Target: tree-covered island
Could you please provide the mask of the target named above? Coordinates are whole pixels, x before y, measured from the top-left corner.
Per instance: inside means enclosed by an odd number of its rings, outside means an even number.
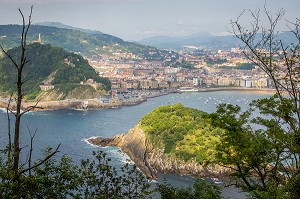
[[[177,104],[159,107],[144,116],[137,125],[126,134],[117,135],[113,138],[97,138],[88,140],[92,143],[103,146],[117,146],[127,153],[140,169],[150,178],[157,178],[157,172],[170,173],[177,173],[194,175],[200,177],[223,177],[229,170],[216,164],[217,160],[216,156],[218,152],[217,147],[220,143],[224,130],[213,126],[209,114],[196,109],[185,107],[179,103]]]

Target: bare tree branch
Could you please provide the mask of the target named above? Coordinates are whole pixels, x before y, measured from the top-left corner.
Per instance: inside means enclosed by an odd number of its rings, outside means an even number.
[[[19,174],[22,174],[26,172],[42,165],[43,164],[52,157],[58,152],[59,152],[59,148],[61,145],[60,143],[55,150],[50,154],[38,163],[29,168],[22,170],[19,171]]]
[[[8,157],[7,157],[10,162],[11,160],[11,154],[12,148],[11,133],[11,125],[10,125],[11,123],[9,113],[10,112],[9,108],[11,103],[12,97],[13,94],[12,93],[9,99],[8,106],[7,104],[6,112],[8,123]]]
[[[25,18],[21,10],[19,9],[20,15],[21,13],[23,23],[22,27],[21,44],[21,53],[20,62],[18,66],[17,67],[17,99],[16,101],[17,105],[16,112],[15,118],[16,117],[15,125],[14,142],[14,161],[13,166],[15,175],[18,179],[19,174],[19,170],[20,152],[20,140],[19,142],[20,136],[20,123],[22,114],[21,111],[23,95],[22,90],[22,72],[24,67],[26,63],[26,54],[25,56],[26,48],[26,44],[28,31],[31,25],[31,21],[33,6],[31,6],[30,14],[28,18],[28,23],[26,26]]]
[[[30,130],[28,126],[27,127],[30,137],[30,148],[29,153],[28,168],[30,168],[31,168],[32,157],[33,147],[33,140],[37,132],[37,128],[35,131],[33,135],[32,135]],[[29,171],[29,176],[30,176],[32,175],[31,170],[31,169]]]
[[[14,65],[16,68],[17,69],[18,69],[18,65],[14,59],[12,58],[10,54],[8,54],[8,52],[4,50],[4,48],[0,45],[1,50],[5,55],[6,56],[7,56]]]
[[[21,114],[21,116],[26,113],[29,112],[34,109],[43,109],[43,107],[39,106],[38,105],[39,101],[40,103],[40,99],[36,101],[38,102],[35,103],[35,105],[27,107],[25,109]]]

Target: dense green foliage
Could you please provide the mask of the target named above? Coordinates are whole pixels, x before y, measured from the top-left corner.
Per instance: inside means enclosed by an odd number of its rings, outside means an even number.
[[[94,157],[93,159],[82,160],[81,165],[76,165],[71,159],[64,155],[59,161],[54,158],[47,161],[40,167],[31,170],[30,173],[25,173],[19,177],[19,184],[13,183],[12,178],[9,161],[5,161],[5,153],[1,153],[0,176],[0,197],[4,199],[7,198],[85,198],[113,199],[130,198],[140,199],[149,194],[149,189],[150,185],[147,179],[137,170],[135,166],[130,166],[127,164],[118,169],[112,166],[111,167],[110,159],[101,151],[93,153]],[[19,193],[14,192],[14,186],[18,186]],[[46,156],[50,153],[50,149],[46,151]]]
[[[198,178],[193,185],[193,189],[189,187],[190,188],[176,188],[171,186],[165,182],[161,184],[158,184],[157,189],[158,192],[160,193],[161,199],[184,199],[182,198],[189,199],[221,199],[221,193],[220,188],[216,184],[212,184],[207,182],[203,180],[201,182]]]
[[[173,154],[185,160],[195,159],[197,162],[204,163],[214,161],[215,153],[215,146],[219,142],[222,131],[220,129],[212,127],[208,118],[207,119],[208,114],[199,110],[185,107],[181,104],[177,104],[168,106],[158,107],[150,113],[144,116],[140,122],[147,136],[155,145],[159,147],[164,146],[164,152]]]
[[[216,113],[208,114],[195,109],[187,108],[180,104],[166,106],[160,107],[143,117],[140,123],[146,134],[156,147],[164,147],[164,152],[174,154],[178,157],[188,160],[194,158],[201,163],[213,162],[231,169],[230,179],[230,183],[236,185],[249,193],[251,197],[264,199],[271,198],[299,198],[299,193],[300,176],[297,162],[299,158],[298,153],[300,148],[298,132],[289,130],[286,126],[286,121],[291,122],[293,129],[297,123],[294,112],[295,111],[293,101],[278,95],[275,95],[269,98],[256,100],[251,103],[248,110],[242,111],[240,107],[229,104],[222,104],[218,106]],[[179,198],[183,195],[193,198],[192,192],[187,189],[174,189],[165,185],[160,185],[159,189],[165,190],[161,197],[170,198]]]
[[[188,62],[184,60],[180,62],[174,62],[176,63],[172,64],[172,67],[178,68],[182,67],[181,68],[193,69],[195,66],[189,62]]]
[[[80,53],[87,56],[97,56],[101,54],[105,54],[110,55],[111,51],[118,52],[124,52],[131,53],[137,56],[137,57],[149,60],[162,60],[171,53],[171,55],[179,55],[176,53],[158,49],[150,46],[146,46],[130,42],[127,42],[119,38],[104,33],[100,34],[90,34],[77,30],[52,27],[46,26],[36,25],[32,25],[28,33],[28,41],[33,41],[38,39],[38,34],[41,33],[43,43],[61,47],[68,51]],[[19,46],[19,42],[21,30],[21,26],[17,25],[0,25],[0,44],[6,49],[10,49]]]
[[[243,70],[250,70],[254,69],[255,65],[254,63],[238,63],[236,69]]]
[[[209,57],[206,57],[204,61],[206,62],[208,66],[211,66],[217,64],[223,64],[227,62],[229,60],[225,59],[217,58],[218,59],[213,59]]]
[[[61,48],[48,45],[43,45],[36,43],[27,46],[27,52],[26,56],[29,61],[23,71],[23,77],[26,84],[23,85],[23,90],[26,95],[31,95],[34,93],[38,93],[40,84],[45,80],[52,84],[60,84],[73,83],[78,84],[82,81],[85,81],[89,79],[93,79],[97,82],[103,84],[105,89],[110,89],[110,81],[106,78],[99,77],[95,71],[82,56],[67,52]],[[6,57],[0,59],[0,92],[10,92],[8,93],[16,92],[16,69],[12,62]],[[17,60],[19,59],[20,47],[8,51],[8,54]]]
[[[255,65],[254,63],[237,63],[236,67],[230,66],[220,66],[220,68],[225,69],[231,69],[235,68],[233,69],[244,70],[250,70],[254,69]]]
[[[0,197],[4,199],[19,198],[62,198],[71,198],[78,199],[82,198],[89,199],[132,199],[155,198],[159,196],[163,199],[179,199],[183,198],[194,199],[222,199],[220,187],[202,180],[198,180],[194,183],[193,188],[189,187],[187,188],[173,187],[165,182],[156,186],[151,188],[150,182],[144,176],[136,167],[126,164],[119,168],[111,166],[111,161],[106,154],[100,151],[93,153],[93,158],[82,160],[80,165],[76,164],[68,156],[62,156],[60,160],[53,158],[47,161],[40,167],[34,169],[28,173],[24,173],[20,178],[20,184],[14,184],[12,180],[13,174],[9,172],[9,162],[5,159],[6,152],[2,151],[0,155]],[[18,186],[19,193],[14,192],[14,186]],[[46,150],[45,156],[49,155],[51,148]]]
[[[237,186],[248,192],[255,198],[298,198],[299,194],[299,170],[297,166],[299,146],[299,139],[297,132],[289,131],[286,127],[286,119],[295,121],[293,111],[294,108],[291,100],[286,98],[280,98],[276,95],[269,98],[256,100],[251,103],[251,108],[246,111],[242,111],[240,107],[229,104],[223,104],[219,105],[216,112],[210,115],[212,123],[215,127],[221,128],[225,130],[220,142],[217,147],[216,159],[219,164],[232,168],[231,180]],[[261,114],[258,116],[253,116],[253,110],[257,110]]]

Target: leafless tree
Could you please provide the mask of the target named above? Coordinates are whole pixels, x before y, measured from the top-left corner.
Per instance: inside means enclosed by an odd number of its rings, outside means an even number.
[[[34,109],[38,109],[38,102],[33,106],[27,107],[22,112],[22,102],[24,95],[22,90],[22,86],[24,83],[22,76],[24,68],[29,61],[26,56],[27,37],[30,27],[32,23],[32,15],[33,7],[32,5],[29,15],[27,25],[25,18],[20,8],[19,12],[22,18],[21,48],[20,56],[19,60],[14,59],[0,44],[0,48],[5,56],[8,57],[15,67],[16,70],[17,80],[16,109],[14,112],[11,108],[12,94],[7,107],[8,125],[8,157],[7,161],[10,161],[13,174],[13,182],[19,184],[20,176],[21,175],[27,172],[31,173],[31,170],[42,165],[44,163],[57,153],[59,150],[60,145],[58,145],[56,149],[38,163],[32,165],[32,145],[33,139],[35,134],[31,135],[29,152],[28,167],[24,169],[24,165],[20,164],[21,149],[20,144],[20,131],[21,133],[20,125],[21,119],[24,114]],[[15,115],[15,120],[13,138],[13,143],[12,143],[10,127],[10,122],[9,113]],[[15,186],[15,192],[18,193],[18,186]]]

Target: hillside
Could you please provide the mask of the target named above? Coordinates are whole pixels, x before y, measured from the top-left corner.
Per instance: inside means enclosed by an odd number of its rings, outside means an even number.
[[[157,172],[168,173],[174,173],[187,174],[202,177],[221,177],[226,173],[231,171],[216,164],[216,147],[220,141],[223,130],[212,127],[207,113],[196,109],[184,107],[181,103],[172,105],[159,107],[143,117],[137,125],[126,134],[117,135],[112,138],[92,138],[88,140],[91,144],[103,146],[116,146],[121,148],[135,163],[143,172],[148,178],[156,178]]]
[[[68,52],[59,47],[52,47],[50,44],[42,45],[38,43],[34,43],[27,46],[26,56],[29,61],[26,65],[23,72],[23,78],[24,82],[23,86],[23,90],[27,97],[31,99],[35,98],[40,92],[39,85],[47,84],[56,85],[54,90],[58,89],[58,93],[66,94],[72,91],[81,81],[85,82],[89,79],[92,79],[96,82],[101,84],[97,90],[110,90],[110,81],[106,78],[99,77],[95,71],[81,55]],[[2,57],[0,60],[0,92],[12,93],[16,92],[16,70],[11,61],[6,57]],[[14,59],[18,60],[20,55],[20,47],[18,47],[7,51]],[[95,89],[90,86],[86,89]]]
[[[88,30],[84,31],[81,29],[75,28],[71,29],[54,27],[39,25],[32,25],[29,30],[28,35],[28,43],[29,43],[38,39],[38,35],[41,34],[42,42],[46,44],[50,44],[53,46],[58,46],[63,48],[68,51],[79,53],[85,56],[94,57],[108,56],[112,56],[116,53],[121,53],[125,52],[134,54],[136,58],[140,59],[155,60],[161,60],[170,55],[169,51],[160,50],[154,47],[147,46],[135,43],[125,41],[117,37],[99,32],[100,31],[92,31],[92,32]],[[7,50],[19,46],[20,35],[22,30],[20,25],[0,25],[0,44]],[[173,52],[171,53],[177,56],[177,53]],[[64,25],[63,27],[69,27]],[[47,23],[50,25],[52,23]]]
[[[34,25],[38,25],[45,26],[61,28],[66,29],[79,30],[79,31],[94,35],[97,34],[105,34],[99,31],[87,29],[84,29],[71,26],[58,22],[50,22],[46,21],[44,22],[35,23]]]
[[[140,122],[141,126],[147,137],[153,145],[160,148],[163,147],[166,154],[175,154],[177,157],[186,161],[188,160],[195,159],[199,163],[206,163],[214,160],[215,147],[219,141],[219,137],[222,132],[218,129],[213,129],[207,116],[208,114],[202,111],[195,109],[185,107],[181,104],[172,105],[159,107],[143,117]]]

